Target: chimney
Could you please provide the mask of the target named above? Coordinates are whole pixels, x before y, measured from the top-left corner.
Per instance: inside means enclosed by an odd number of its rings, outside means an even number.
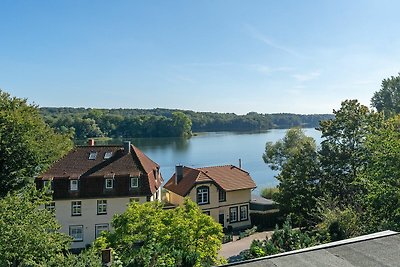
[[[129,141],[125,141],[123,146],[124,150],[125,155],[126,154],[129,154],[131,151],[131,142]]]
[[[88,140],[88,145],[90,146],[94,146],[95,144],[95,140],[91,138],[89,139]]]
[[[181,165],[176,165],[175,180],[175,184],[177,184],[182,180],[183,176],[183,166]]]

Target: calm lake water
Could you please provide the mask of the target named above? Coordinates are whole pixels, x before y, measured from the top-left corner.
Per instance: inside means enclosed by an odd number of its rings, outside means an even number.
[[[160,165],[162,175],[166,181],[172,176],[176,164],[180,164],[191,167],[199,167],[232,164],[238,166],[240,158],[242,162],[242,168],[250,173],[257,185],[255,193],[259,193],[260,189],[277,185],[277,180],[273,177],[276,173],[269,168],[263,161],[262,156],[264,152],[266,142],[274,142],[282,138],[288,129],[274,129],[265,132],[249,133],[227,132],[215,132],[201,133],[189,139],[179,138],[148,138],[126,139],[130,141],[152,159]],[[319,143],[321,139],[320,132],[312,128],[304,129],[307,135],[313,137]],[[121,141],[113,140],[109,143],[120,143]]]

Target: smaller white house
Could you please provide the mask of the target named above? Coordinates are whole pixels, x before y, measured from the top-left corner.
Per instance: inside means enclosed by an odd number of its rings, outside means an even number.
[[[53,194],[53,202],[45,208],[55,210],[56,217],[61,226],[61,232],[68,234],[74,238],[72,248],[83,248],[91,243],[99,236],[102,231],[110,230],[110,225],[113,215],[123,213],[130,201],[137,201],[141,203],[148,201],[161,200],[161,186],[163,180],[159,170],[159,165],[151,160],[141,151],[129,142],[125,142],[123,147],[119,146],[95,146],[92,139],[88,146],[78,146],[58,161],[46,172],[36,178],[36,184],[39,189],[50,183]]]

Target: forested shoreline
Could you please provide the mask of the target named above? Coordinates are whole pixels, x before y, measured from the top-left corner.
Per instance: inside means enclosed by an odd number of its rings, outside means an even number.
[[[285,113],[269,114],[263,114],[252,112],[242,115],[230,113],[197,112],[188,110],[166,109],[157,108],[155,109],[105,109],[83,108],[57,107],[43,107],[39,109],[44,119],[48,124],[59,132],[71,135],[76,139],[83,139],[91,137],[110,137],[114,138],[127,137],[173,137],[190,136],[192,132],[227,131],[260,131],[277,128],[289,128],[298,126],[303,127],[318,127],[320,120],[327,120],[333,118],[333,114],[316,114],[306,115]]]

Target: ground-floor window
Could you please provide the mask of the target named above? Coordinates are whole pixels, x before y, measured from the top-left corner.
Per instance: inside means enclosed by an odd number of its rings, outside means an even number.
[[[110,230],[109,229],[109,224],[105,223],[107,224],[96,224],[95,227],[95,238],[98,238],[101,234],[101,232],[106,231]]]
[[[203,213],[210,216],[210,211],[203,211]]]
[[[73,225],[69,226],[69,234],[73,239],[74,242],[81,241],[83,241],[83,225]]]
[[[237,222],[238,220],[238,207],[232,207],[229,209],[230,213],[230,222]]]
[[[248,206],[246,205],[242,205],[244,206],[240,206],[240,221],[244,221],[248,219]]]

